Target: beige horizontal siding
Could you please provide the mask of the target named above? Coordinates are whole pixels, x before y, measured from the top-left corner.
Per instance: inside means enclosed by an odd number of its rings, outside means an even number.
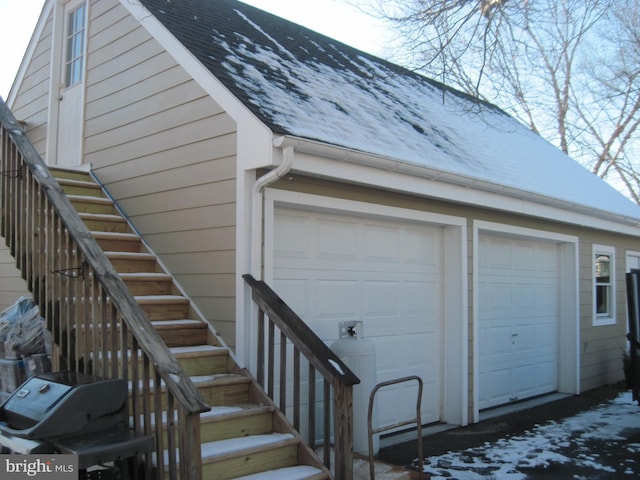
[[[0,311],[5,309],[12,305],[22,296],[31,296],[26,284],[22,278],[20,272],[16,267],[16,261],[11,255],[9,249],[5,246],[4,242],[0,242]]]
[[[233,121],[153,38],[114,0],[104,0],[91,9],[92,20],[89,33],[89,52],[86,93],[85,158],[152,249],[156,252],[196,305],[217,329],[229,333],[224,339],[233,346],[235,342],[235,281],[236,127]]]
[[[30,140],[34,145],[39,154],[46,160],[46,140],[48,120],[48,107],[50,99],[50,68],[52,33],[52,17],[46,20],[41,36],[37,40],[33,55],[26,66],[25,73],[17,91],[14,103],[10,106],[15,116],[18,120],[26,122],[25,129]]]
[[[41,36],[36,41],[33,54],[25,68],[24,75],[17,89],[15,99],[10,107],[15,117],[20,121],[25,122],[25,131],[39,154],[46,160],[46,141],[48,122],[48,113],[50,78],[50,67],[52,32],[52,17],[46,20]],[[3,240],[0,244],[0,311],[10,306],[22,296],[31,296],[26,284],[16,266],[16,261],[11,255]]]

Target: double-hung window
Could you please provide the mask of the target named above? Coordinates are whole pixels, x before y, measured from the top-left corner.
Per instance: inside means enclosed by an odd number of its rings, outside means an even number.
[[[598,245],[593,245],[593,271],[594,293],[593,305],[594,311],[593,324],[597,326],[602,325],[610,325],[616,323],[615,300],[615,250],[613,247]]]

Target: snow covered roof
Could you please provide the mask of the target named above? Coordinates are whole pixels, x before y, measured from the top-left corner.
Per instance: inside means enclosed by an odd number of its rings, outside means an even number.
[[[640,216],[640,207],[526,127],[493,105],[483,103],[432,80],[353,48],[293,23],[235,0],[142,0],[142,4],[241,101],[276,134],[285,134],[356,150],[481,182],[486,182],[568,204],[579,205],[636,223]]]

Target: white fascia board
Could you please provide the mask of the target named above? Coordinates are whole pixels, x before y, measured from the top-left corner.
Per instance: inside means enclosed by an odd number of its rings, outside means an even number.
[[[272,165],[271,150],[273,135],[270,129],[239,100],[177,39],[169,31],[160,21],[139,2],[130,0],[120,0],[120,2],[140,24],[180,65],[224,110],[236,122],[238,135],[238,163],[245,169],[264,167]]]
[[[9,92],[6,101],[6,103],[11,109],[16,98],[19,87],[22,84],[29,62],[33,55],[45,26],[48,18],[57,0],[47,0],[44,4],[24,55],[16,75]],[[9,45],[7,48],[11,48]]]
[[[440,171],[383,157],[369,155],[342,148],[287,137],[281,145],[293,145],[296,150],[296,160],[293,167],[294,171],[333,180],[372,186],[404,193],[509,212],[531,217],[536,217],[580,226],[636,236],[640,235],[640,220],[623,218],[575,204],[471,178]]]

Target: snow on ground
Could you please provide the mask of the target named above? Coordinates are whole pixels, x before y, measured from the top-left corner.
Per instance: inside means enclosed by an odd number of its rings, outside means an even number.
[[[453,452],[425,459],[424,472],[431,474],[431,480],[523,480],[529,478],[528,472],[538,469],[546,469],[559,465],[569,465],[576,472],[572,478],[579,480],[594,477],[584,476],[580,472],[618,473],[625,478],[633,478],[640,473],[640,443],[620,442],[626,439],[625,432],[640,431],[640,408],[632,400],[630,392],[626,392],[610,402],[593,409],[563,420],[540,425],[520,435],[502,439],[494,443],[485,443],[482,447],[469,449],[461,452]],[[609,465],[602,461],[608,444],[617,449],[626,449],[624,464]]]

